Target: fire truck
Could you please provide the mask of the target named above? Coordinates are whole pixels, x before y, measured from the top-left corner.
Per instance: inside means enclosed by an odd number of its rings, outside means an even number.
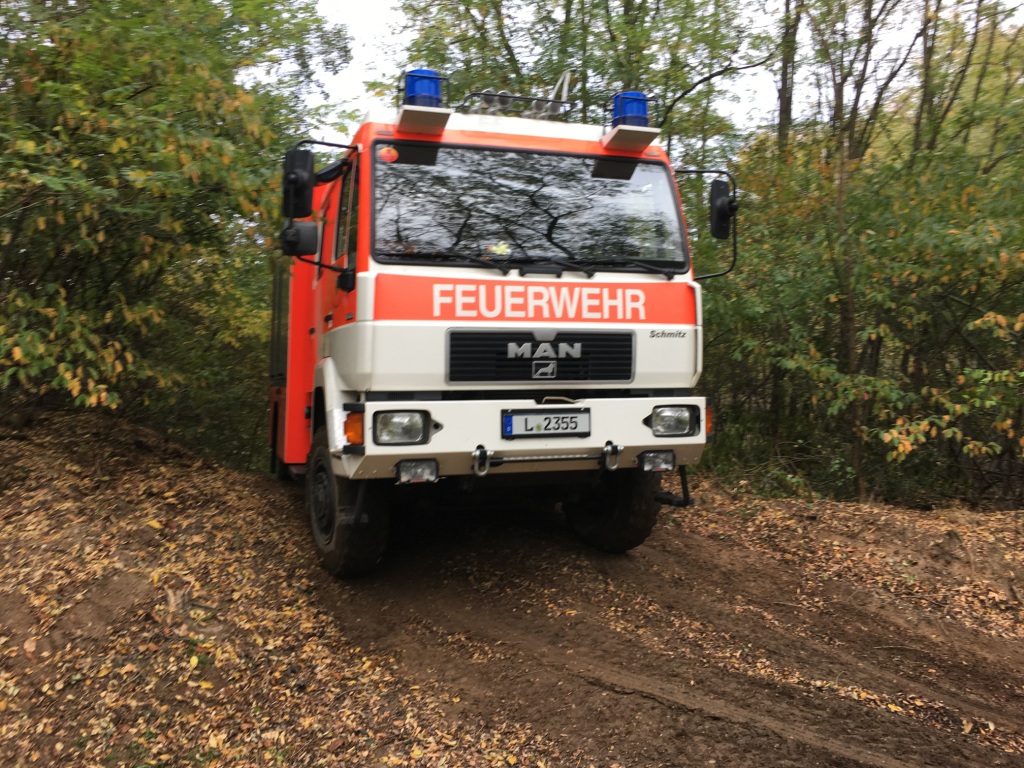
[[[568,524],[586,543],[611,553],[640,546],[651,532],[661,506],[660,477],[698,462],[707,439],[709,417],[705,399],[694,393],[702,370],[701,278],[694,276],[689,236],[670,161],[651,122],[651,99],[634,90],[610,98],[601,126],[569,121],[565,87],[560,98],[529,98],[485,89],[452,106],[447,80],[431,69],[414,69],[403,76],[396,110],[368,115],[349,144],[301,140],[285,155],[281,244],[286,260],[273,284],[270,426],[272,465],[280,476],[303,477],[313,541],[327,571],[346,577],[372,570],[384,556],[393,506],[429,494],[489,491],[508,496],[539,494],[561,507]],[[710,184],[710,235],[732,239],[735,264],[736,184],[725,171],[695,170],[715,177]],[[317,169],[313,145],[325,145],[331,160]]]

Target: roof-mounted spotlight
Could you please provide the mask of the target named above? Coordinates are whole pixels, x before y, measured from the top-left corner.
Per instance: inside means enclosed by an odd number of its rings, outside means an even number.
[[[452,110],[445,106],[447,100],[442,97],[442,90],[447,84],[447,79],[431,69],[420,68],[406,72],[404,78],[404,88],[400,88],[402,105],[400,109],[397,126],[399,131],[431,135],[440,135],[444,130]]]

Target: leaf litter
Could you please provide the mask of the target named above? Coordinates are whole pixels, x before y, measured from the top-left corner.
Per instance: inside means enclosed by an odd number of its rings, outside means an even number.
[[[22,480],[2,489],[0,513],[0,765],[200,765],[461,766],[557,765],[559,748],[518,723],[449,722],[443,708],[457,694],[427,680],[404,680],[394,658],[353,646],[309,598],[322,574],[305,537],[295,537],[296,519],[276,509],[289,495],[264,479],[232,471],[192,455],[151,432],[109,418],[80,414],[53,414],[17,441],[0,441],[0,461]]]
[[[281,486],[201,460],[154,433],[93,414],[54,414],[16,440],[0,440],[0,455],[10,480],[0,490],[0,764],[122,765],[545,766],[607,764],[516,718],[454,719],[448,714],[462,692],[430,677],[410,678],[393,654],[354,643],[315,599],[324,579],[295,514],[280,509],[296,502]],[[1012,641],[1024,637],[1016,578],[1022,566],[1024,535],[1020,513],[979,514],[955,509],[932,513],[872,505],[756,499],[703,482],[695,508],[665,511],[661,537],[689,536],[724,542],[774,559],[803,579],[793,606],[779,608],[739,598],[733,610],[797,636],[818,632],[783,615],[790,609],[826,616],[837,589],[878,596],[981,635]],[[919,723],[1010,756],[1024,754],[1024,737],[981,713],[910,690],[885,692],[869,684],[822,677],[765,647],[743,642],[727,626],[660,603],[637,585],[601,577],[583,554],[535,571],[565,576],[572,589],[518,572],[480,571],[455,562],[444,565],[481,595],[571,626],[593,620],[656,657],[689,660],[815,697],[840,699]],[[471,665],[516,660],[509,648],[423,621],[418,631],[439,636]]]

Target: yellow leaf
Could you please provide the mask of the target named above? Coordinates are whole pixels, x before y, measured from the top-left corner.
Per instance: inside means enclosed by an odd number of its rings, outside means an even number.
[[[40,230],[45,230],[46,226],[46,217],[38,217],[36,221],[37,227]]]
[[[197,655],[192,655],[189,661],[190,665],[193,669],[197,667],[199,663],[199,659]]]
[[[209,681],[200,681],[199,685],[200,688],[208,690],[213,688],[214,684]]]
[[[227,739],[227,733],[222,731],[220,732],[214,733],[209,736],[208,745],[211,749],[218,749],[222,748]]]
[[[893,712],[903,712],[902,708],[895,704],[890,703],[887,706],[888,709]]]
[[[159,521],[155,519],[150,519],[146,524],[155,530],[160,530],[164,527]]]
[[[12,348],[11,353],[12,359],[16,362],[20,361],[23,357],[22,352],[20,347],[16,346]]]

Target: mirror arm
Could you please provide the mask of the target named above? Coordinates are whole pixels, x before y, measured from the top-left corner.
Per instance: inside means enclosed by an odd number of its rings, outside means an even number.
[[[289,151],[295,150],[305,145],[310,144],[337,148],[348,149],[358,148],[358,145],[351,145],[328,142],[312,139],[303,139],[298,141],[291,147]]]
[[[738,251],[737,221],[735,219],[735,215],[738,208],[738,203],[736,195],[737,187],[735,179],[731,173],[725,170],[711,169],[681,169],[674,169],[674,173],[678,175],[723,175],[728,178],[731,190],[731,196],[729,202],[730,215],[733,219],[732,224],[732,239],[733,251],[731,263],[725,270],[719,272],[696,276],[693,279],[698,281],[726,275],[732,271],[737,263]]]
[[[716,277],[724,276],[732,271],[737,263],[738,251],[737,228],[737,222],[734,220],[732,224],[732,258],[728,268],[719,272],[695,276],[694,280],[698,281]],[[736,204],[736,200],[731,200],[730,205],[731,209]]]
[[[321,269],[343,274],[344,274],[351,268],[345,267],[336,267],[307,257],[297,255],[290,257]]]

